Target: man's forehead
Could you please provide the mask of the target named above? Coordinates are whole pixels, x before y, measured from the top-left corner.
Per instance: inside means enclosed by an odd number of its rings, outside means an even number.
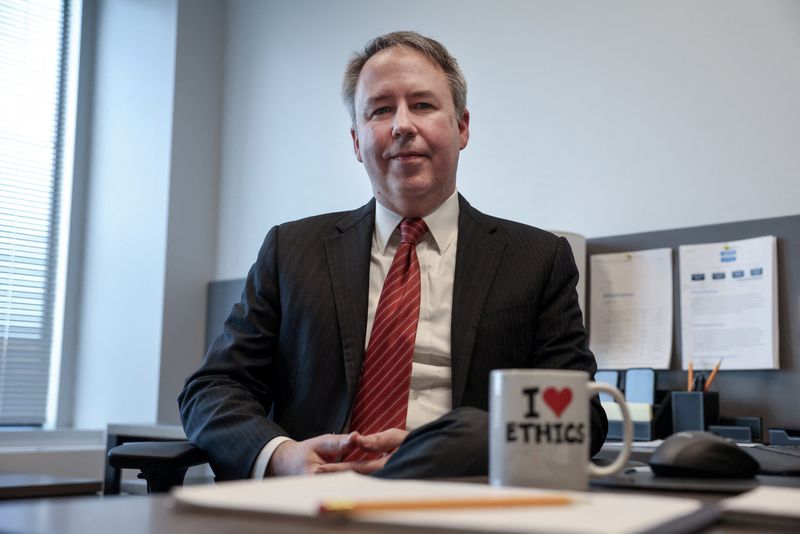
[[[361,70],[356,87],[356,94],[363,99],[368,94],[370,98],[376,97],[375,92],[382,92],[397,82],[411,82],[424,80],[419,75],[425,74],[430,75],[432,71],[440,75],[446,83],[446,76],[442,67],[418,50],[403,46],[397,46],[380,51],[368,59]],[[413,89],[413,92],[433,91],[432,87],[418,87]]]
[[[364,64],[364,68],[378,64],[387,64],[401,62],[417,62],[441,69],[441,67],[431,58],[420,50],[404,45],[396,45],[381,50],[370,57]]]

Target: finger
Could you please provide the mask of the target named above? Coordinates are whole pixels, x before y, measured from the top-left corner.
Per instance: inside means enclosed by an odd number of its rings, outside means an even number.
[[[379,458],[373,460],[356,462],[352,465],[352,470],[360,474],[370,474],[384,467],[391,455],[386,455]]]
[[[388,452],[393,451],[398,448],[408,435],[408,431],[401,429],[392,428],[384,431],[369,435],[363,435],[355,437],[358,446],[365,450],[372,452]]]
[[[353,465],[358,462],[344,462],[340,463],[331,463],[321,464],[316,467],[316,474],[322,474],[340,472],[353,470]]]
[[[328,434],[309,439],[307,442],[311,447],[312,451],[321,457],[329,460],[333,460],[340,455],[349,453],[357,448],[356,440],[360,435],[354,432],[349,434]]]
[[[321,464],[317,466],[317,474],[349,471],[353,471],[362,474],[370,474],[382,468],[389,459],[390,455],[386,455],[373,460],[364,460],[358,461]]]

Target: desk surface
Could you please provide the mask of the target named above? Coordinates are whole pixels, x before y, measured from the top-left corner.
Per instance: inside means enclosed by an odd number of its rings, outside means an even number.
[[[263,514],[231,513],[175,508],[170,496],[107,496],[103,497],[83,497],[56,499],[41,499],[0,503],[0,525],[4,531],[41,534],[84,534],[88,532],[113,532],[117,534],[150,533],[195,534],[199,532],[212,534],[233,532],[242,533],[260,533],[266,530],[291,534],[332,532],[343,533],[371,533],[392,531],[392,527],[380,527],[348,523],[340,524],[305,518],[293,518]],[[715,534],[754,532],[753,525],[739,524],[722,519],[703,532]],[[695,497],[707,502],[714,502],[729,495],[706,493],[700,494],[672,493],[671,495]],[[768,529],[759,528],[758,532],[768,532]],[[611,490],[622,492],[629,490]]]
[[[366,530],[356,525],[349,525],[345,528],[318,524],[313,521],[279,517],[247,514],[227,514],[218,512],[188,511],[173,508],[171,498],[167,496],[108,496],[87,498],[41,499],[0,503],[0,527],[4,531],[41,534],[84,534],[90,532],[111,532],[115,534],[166,533],[174,534],[223,533],[263,533],[268,525],[270,531],[292,534],[331,532],[375,532],[374,528]]]
[[[95,480],[37,474],[13,473],[0,474],[0,499],[10,499],[97,494],[101,489],[101,481]]]

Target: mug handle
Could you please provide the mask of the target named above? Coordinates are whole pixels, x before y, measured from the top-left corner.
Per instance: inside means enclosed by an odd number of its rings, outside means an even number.
[[[624,421],[623,444],[623,450],[612,463],[606,466],[597,466],[589,461],[588,467],[590,476],[597,477],[609,476],[614,474],[621,470],[627,463],[631,455],[633,438],[633,425],[629,409],[625,401],[623,394],[616,388],[610,385],[602,383],[591,382],[586,385],[591,394],[595,394],[601,392],[605,392],[611,395],[620,407]]]

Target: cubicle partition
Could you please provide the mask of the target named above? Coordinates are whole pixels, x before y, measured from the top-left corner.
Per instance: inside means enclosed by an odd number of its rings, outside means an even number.
[[[232,280],[217,281],[209,283],[207,295],[206,338],[206,347],[209,347],[213,341],[222,331],[223,325],[225,320],[231,312],[232,306],[240,301],[245,282],[245,279],[230,279]]]
[[[643,250],[669,247],[673,248],[673,338],[670,370],[657,371],[657,388],[664,390],[680,390],[686,388],[686,373],[681,370],[681,335],[679,263],[678,246],[683,245],[731,241],[770,235],[777,236],[779,335],[779,370],[749,371],[726,371],[723,366],[712,387],[720,394],[720,415],[728,417],[761,416],[766,427],[800,428],[800,412],[797,395],[800,390],[800,215],[685,228],[591,239],[587,240],[587,255]],[[590,280],[587,280],[587,302],[591,294]],[[586,309],[588,327],[591,328],[592,318]]]

